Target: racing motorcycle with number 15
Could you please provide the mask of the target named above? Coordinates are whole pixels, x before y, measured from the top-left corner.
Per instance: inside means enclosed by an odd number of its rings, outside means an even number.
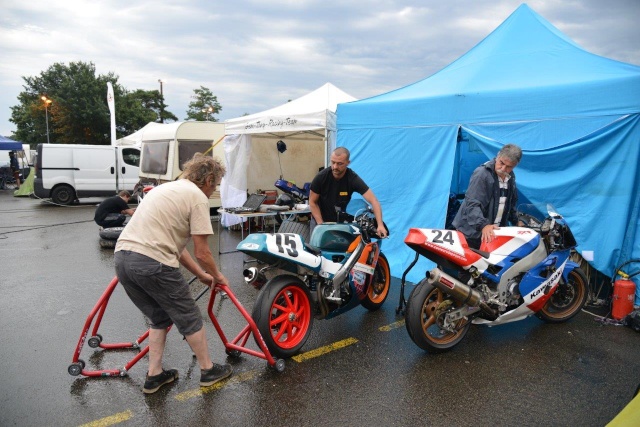
[[[369,206],[362,199],[354,199],[346,209],[355,215],[339,213],[338,223],[327,223],[316,226],[308,244],[299,233],[252,233],[237,245],[237,249],[268,265],[259,270],[255,267],[244,270],[245,281],[260,290],[253,308],[252,316],[270,352],[278,357],[289,358],[298,353],[309,336],[314,319],[330,319],[360,305],[371,311],[379,309],[388,296],[391,278],[388,261],[381,251],[381,241],[377,235],[377,222]]]
[[[522,320],[534,314],[546,322],[557,323],[569,320],[583,308],[588,294],[588,283],[584,272],[570,257],[577,243],[565,220],[548,204],[546,208],[548,215],[542,221],[536,217],[543,211],[531,205],[520,207],[519,218],[526,227],[505,227],[495,230],[495,239],[489,243],[483,242],[480,250],[470,249],[463,234],[455,230],[411,228],[404,242],[417,253],[414,261],[405,272],[404,277],[421,254],[437,264],[412,291],[406,305],[405,324],[411,339],[422,349],[437,353],[451,349],[463,339],[471,324],[497,325]],[[404,278],[402,279],[400,311],[404,302]]]

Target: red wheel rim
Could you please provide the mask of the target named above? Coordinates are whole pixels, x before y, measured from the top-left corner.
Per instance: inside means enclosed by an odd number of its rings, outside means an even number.
[[[311,310],[310,303],[305,292],[301,288],[294,286],[288,286],[279,292],[272,304],[269,324],[273,340],[280,347],[284,349],[289,349],[294,347],[300,343],[305,337],[310,324],[311,314]]]

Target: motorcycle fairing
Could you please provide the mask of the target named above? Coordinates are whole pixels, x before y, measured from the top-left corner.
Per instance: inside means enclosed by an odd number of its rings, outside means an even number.
[[[521,294],[524,300],[524,305],[526,305],[534,312],[539,311],[546,303],[556,289],[563,274],[569,255],[569,251],[556,252],[551,254],[535,267],[527,272],[521,281],[519,286]]]
[[[493,321],[479,318],[473,320],[473,324],[481,324],[492,325],[503,324],[523,319],[543,308],[559,284],[560,278],[565,276],[566,267],[568,263],[567,259],[569,252],[564,253],[554,253],[550,255],[526,274],[520,282],[519,287],[524,302],[516,308],[501,315]],[[544,273],[552,268],[552,273],[548,275]]]
[[[271,264],[275,263],[280,259],[287,260],[316,272],[320,271],[321,267],[324,263],[322,257],[306,251],[304,241],[300,235],[291,233],[252,233],[237,245],[237,250],[246,253],[259,260]]]
[[[403,241],[415,251],[433,261],[437,264],[448,263],[452,263],[458,266],[463,267],[469,266],[480,259],[480,255],[472,251],[469,247],[464,236],[459,231],[442,229],[411,228]]]
[[[463,234],[456,230],[411,228],[404,242],[422,255],[439,264],[439,259],[443,259],[465,269],[475,266],[481,274],[491,265],[496,265],[501,268],[505,267],[510,260],[523,258],[537,248],[540,240],[539,234],[525,227],[503,227],[495,231],[496,239],[490,243],[483,243],[481,250],[490,254],[489,258],[484,258],[469,247]],[[435,258],[431,253],[436,253]]]

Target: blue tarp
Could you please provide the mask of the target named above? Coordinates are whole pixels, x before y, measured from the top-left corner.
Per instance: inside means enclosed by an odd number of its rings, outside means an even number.
[[[394,276],[400,277],[415,255],[403,242],[409,227],[444,227],[449,192],[464,193],[473,169],[491,157],[506,143],[515,143],[523,147],[523,159],[515,170],[521,197],[532,203],[552,203],[566,218],[577,238],[579,251],[594,251],[592,266],[609,276],[615,276],[615,268],[627,260],[640,258],[639,186],[640,176],[640,67],[597,56],[582,49],[524,3],[495,30],[470,51],[439,72],[414,84],[370,98],[337,105],[337,145],[349,148],[352,154],[351,167],[361,175],[379,198],[392,236],[383,246]],[[406,278],[414,282],[420,280],[431,264],[423,259]],[[640,304],[640,289],[638,285],[635,304]]]

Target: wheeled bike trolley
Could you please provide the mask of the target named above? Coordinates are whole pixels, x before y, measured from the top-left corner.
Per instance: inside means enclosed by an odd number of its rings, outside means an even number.
[[[194,299],[198,300],[207,293],[211,293],[207,309],[208,314],[225,348],[227,355],[237,358],[242,352],[266,360],[269,366],[279,372],[284,371],[285,363],[283,359],[274,359],[270,353],[254,321],[235,296],[229,286],[222,284],[216,284],[210,288],[206,288]],[[149,329],[132,342],[108,343],[103,343],[103,338],[98,331],[111,295],[119,282],[116,275],[111,281],[88,316],[73,355],[72,363],[68,366],[68,374],[75,376],[81,375],[91,377],[126,376],[129,370],[142,358],[148,353],[149,349],[148,345],[141,349],[123,368],[94,370],[86,369],[86,363],[79,357],[86,341],[90,348],[115,349],[140,349],[143,342],[148,338]],[[217,295],[224,292],[248,323],[233,340],[229,341],[226,336],[213,312],[213,306]],[[254,350],[246,347],[248,341],[252,333],[260,350]],[[190,285],[196,279],[195,277],[189,281]],[[90,337],[88,338],[91,329]]]

